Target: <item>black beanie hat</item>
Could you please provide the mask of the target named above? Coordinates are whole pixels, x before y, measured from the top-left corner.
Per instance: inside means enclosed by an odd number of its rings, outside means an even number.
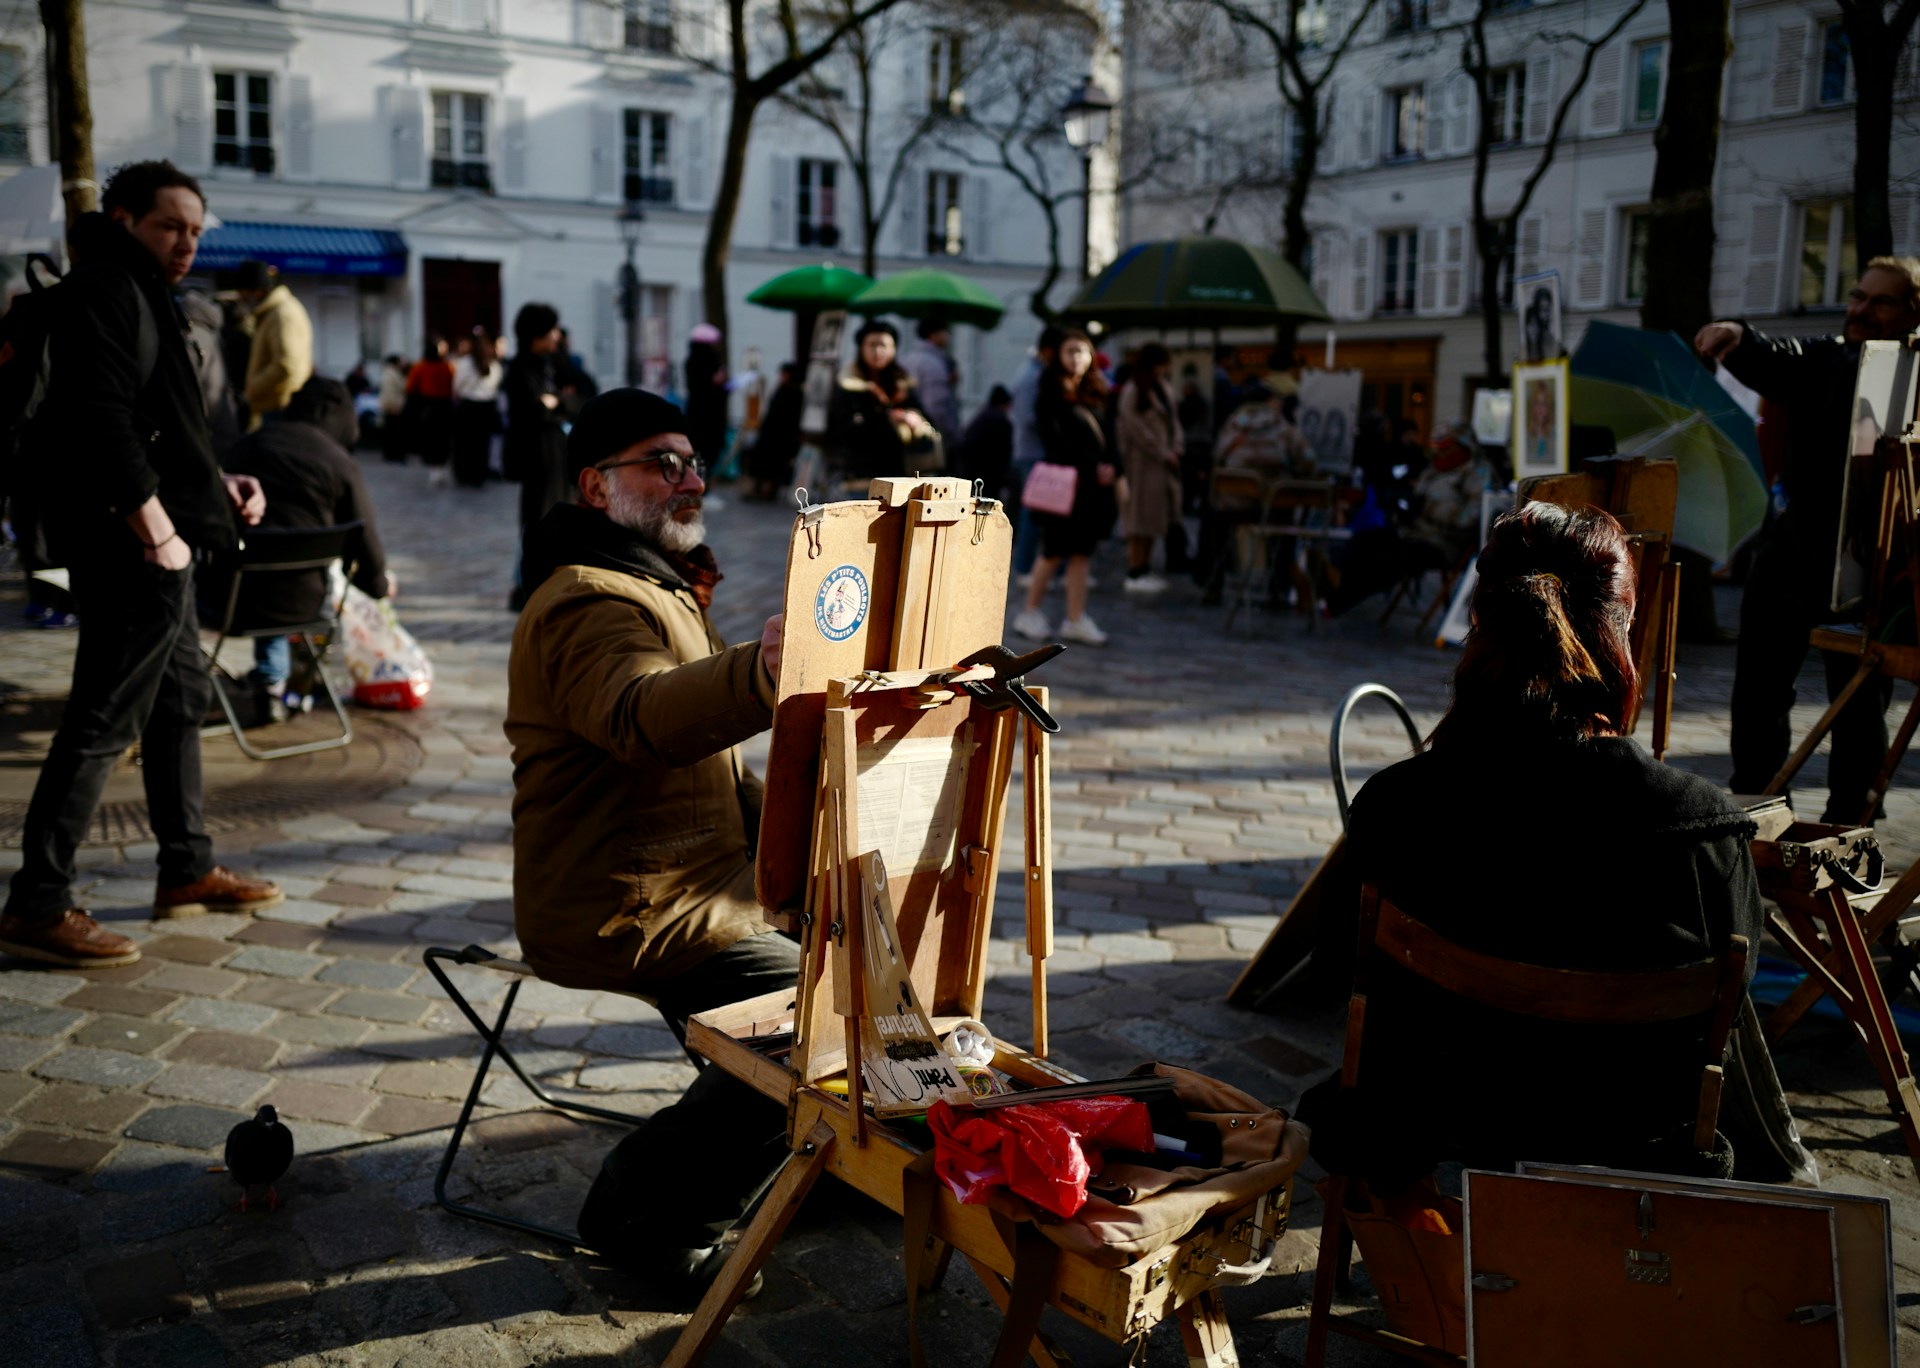
[[[574,421],[568,440],[569,473],[577,481],[578,473],[653,437],[666,433],[691,434],[684,411],[663,397],[637,388],[618,388],[604,391],[587,403]]]

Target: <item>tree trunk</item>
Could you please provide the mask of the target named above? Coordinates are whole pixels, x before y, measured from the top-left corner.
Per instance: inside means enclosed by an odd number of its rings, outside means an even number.
[[[726,291],[726,271],[730,245],[742,193],[751,125],[759,103],[737,88],[732,99],[723,166],[711,209],[702,260],[702,317],[722,332],[722,357],[730,355],[730,335]]]
[[[1713,316],[1710,287],[1715,238],[1712,188],[1720,133],[1721,96],[1726,64],[1731,55],[1730,0],[1668,0],[1671,63],[1660,124],[1654,136],[1657,156],[1652,185],[1641,324],[1646,329],[1673,331],[1690,340]]]
[[[1894,87],[1898,55],[1884,19],[1870,7],[1859,9],[1848,19],[1849,57],[1853,64],[1856,86],[1855,118],[1856,150],[1852,209],[1858,264],[1863,268],[1872,257],[1892,254],[1894,247],[1888,199]]]
[[[42,0],[41,10],[46,39],[49,86],[49,152],[62,168],[64,206],[68,223],[97,208],[85,34],[81,0]]]
[[[1502,297],[1501,285],[1506,251],[1512,250],[1511,236],[1500,223],[1483,221],[1475,225],[1481,268],[1480,304],[1483,335],[1483,372],[1490,385],[1502,385],[1508,375],[1503,350],[1503,312],[1507,306]]]

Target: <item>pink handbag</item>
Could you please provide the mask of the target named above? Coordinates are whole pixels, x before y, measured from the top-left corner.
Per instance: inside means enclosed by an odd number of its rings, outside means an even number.
[[[1070,516],[1073,510],[1079,471],[1073,466],[1042,461],[1033,466],[1022,489],[1022,506],[1035,512],[1062,517]]]

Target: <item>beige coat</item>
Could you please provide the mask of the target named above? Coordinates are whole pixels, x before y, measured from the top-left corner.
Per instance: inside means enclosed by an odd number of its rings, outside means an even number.
[[[285,285],[275,285],[254,311],[253,337],[243,391],[251,413],[249,431],[259,426],[263,415],[281,410],[313,374],[313,335],[308,313]]]
[[[1182,438],[1174,413],[1171,391],[1164,383],[1159,386],[1159,403],[1150,402],[1143,413],[1138,406],[1138,381],[1133,379],[1120,389],[1115,408],[1115,437],[1128,488],[1124,518],[1127,537],[1163,538],[1180,508],[1181,490],[1178,466],[1169,464],[1181,450]]]
[[[543,979],[568,986],[652,994],[673,976],[742,938],[768,929],[754,898],[750,846],[756,834],[761,787],[741,763],[737,744],[771,725],[773,688],[756,643],[727,648],[687,587],[658,578],[592,566],[564,565],[539,586],[521,614],[511,649],[506,734],[513,747],[515,927],[525,956]]]

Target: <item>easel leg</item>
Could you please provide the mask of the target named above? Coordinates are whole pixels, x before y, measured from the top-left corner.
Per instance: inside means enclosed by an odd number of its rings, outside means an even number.
[[[1920,1174],[1920,1092],[1882,992],[1860,924],[1841,894],[1830,890],[1826,899],[1830,934],[1837,948],[1845,950],[1841,975],[1854,995],[1859,1010],[1849,1013],[1866,1046],[1905,1141],[1916,1174]]]
[[[1218,1288],[1209,1288],[1200,1295],[1179,1308],[1178,1315],[1180,1332],[1190,1368],[1238,1368],[1239,1362],[1225,1314],[1222,1296]]]
[[[1072,1359],[1043,1332],[1035,1330],[1028,1351],[1039,1368],[1072,1368]],[[988,1294],[1003,1315],[1008,1314],[1011,1298],[1006,1282],[990,1267],[972,1256],[967,1256],[968,1261]]]
[[[1827,991],[1840,964],[1842,952],[1837,945],[1821,956],[1818,942],[1809,934],[1810,918],[1796,900],[1791,908],[1783,901],[1781,912],[1803,947],[1817,956],[1817,970],[1797,952],[1810,976],[1768,1015],[1763,1032],[1770,1045],[1777,1043]],[[1860,922],[1863,941],[1871,943],[1891,933],[1897,935],[1898,921],[1920,896],[1920,863],[1908,870],[1878,901]],[[1791,911],[1798,916],[1786,916]]]
[[[1841,713],[1868,679],[1878,673],[1878,656],[1871,648],[1863,657],[1859,668],[1785,764],[1764,789],[1765,795],[1777,795],[1785,792],[1793,777],[1804,765],[1830,731]]]
[[[1331,1308],[1336,1279],[1344,1279],[1346,1257],[1344,1212],[1349,1180],[1345,1175],[1329,1176],[1324,1195],[1325,1211],[1322,1224],[1320,1253],[1317,1261],[1304,1361],[1306,1368],[1321,1368],[1325,1357]]]
[[[823,1119],[814,1126],[802,1144],[785,1162],[763,1204],[665,1360],[663,1368],[691,1368],[704,1358],[754,1276],[775,1246],[827,1164],[835,1136],[832,1126]]]
[[[1878,806],[1891,784],[1893,776],[1905,756],[1920,723],[1920,694],[1910,705],[1868,794],[1866,809],[1860,820],[1860,825],[1867,826],[1873,824]]]
[[[1656,654],[1658,673],[1654,682],[1654,712],[1651,750],[1657,760],[1664,760],[1669,743],[1675,679],[1681,564],[1670,559],[1660,570],[1661,593]]]

